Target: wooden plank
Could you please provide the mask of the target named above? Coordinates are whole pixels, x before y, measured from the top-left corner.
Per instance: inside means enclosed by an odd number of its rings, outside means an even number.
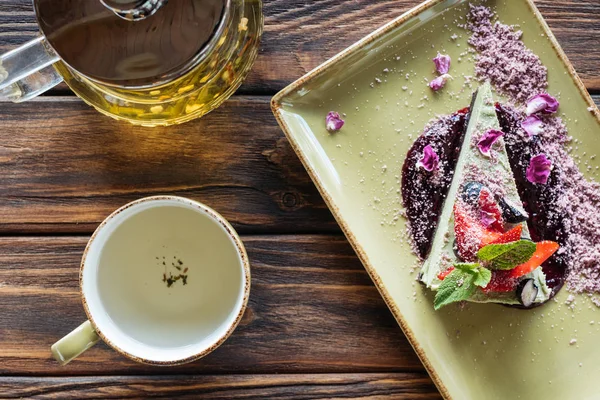
[[[255,375],[169,376],[131,376],[51,378],[0,377],[0,398],[72,399],[96,399],[117,398],[121,399],[146,398],[176,398],[231,399],[235,398],[252,399],[271,399],[362,398],[428,400],[441,398],[436,388],[426,374],[410,373],[388,373],[382,374]]]
[[[166,369],[136,364],[101,343],[65,367],[60,367],[51,357],[49,349],[54,342],[84,321],[85,317],[78,291],[78,276],[79,262],[87,237],[0,237],[0,250],[0,375],[39,375],[43,376],[220,373],[275,373],[372,372],[424,372],[423,367],[346,240],[340,235],[317,235],[283,236],[244,236],[251,263],[252,285],[249,307],[240,325],[229,340],[213,353],[194,363]],[[406,279],[411,279],[407,270]]]
[[[418,4],[422,0],[340,0],[336,1],[276,0],[265,0],[264,4],[265,30],[259,57],[253,71],[239,93],[265,94],[274,93],[313,68],[382,25]],[[589,89],[600,90],[600,77],[597,67],[600,63],[600,52],[597,45],[600,34],[600,4],[595,0],[535,0],[537,5],[570,59]],[[0,51],[7,51],[33,38],[38,32],[30,0],[1,0],[0,5]]]
[[[0,232],[90,232],[112,211],[130,201],[145,196],[163,194],[179,195],[199,200],[221,212],[240,232],[340,232],[334,220],[272,115],[267,97],[237,97],[204,118],[177,127],[161,128],[136,127],[106,118],[74,97],[42,97],[33,102],[19,104],[7,103],[0,108]]]
[[[125,203],[144,196],[163,194],[181,195],[204,202],[224,215],[242,233],[304,233],[339,232],[339,228],[272,115],[267,97],[234,96],[219,109],[199,120],[171,128],[144,128],[118,122],[103,116],[73,97],[44,97],[25,104],[3,104],[0,111],[0,233],[29,232],[68,232],[89,233],[111,212]],[[600,105],[600,95],[594,98]]]

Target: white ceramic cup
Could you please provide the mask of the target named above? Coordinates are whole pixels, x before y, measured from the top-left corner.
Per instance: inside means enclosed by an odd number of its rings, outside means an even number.
[[[213,210],[202,204],[185,198],[170,196],[159,196],[141,199],[128,204],[111,214],[97,229],[88,243],[81,262],[80,277],[81,296],[88,320],[52,346],[52,354],[63,366],[101,339],[118,352],[136,361],[156,365],[175,365],[193,361],[206,355],[223,343],[240,321],[247,305],[250,287],[250,271],[247,255],[239,237],[227,221]]]

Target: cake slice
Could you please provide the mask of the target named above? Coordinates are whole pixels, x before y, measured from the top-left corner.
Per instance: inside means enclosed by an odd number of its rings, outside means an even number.
[[[533,243],[530,239],[526,221],[528,217],[522,206],[508,159],[504,142],[497,118],[490,85],[485,82],[474,96],[470,111],[470,116],[450,187],[439,218],[429,254],[424,262],[419,279],[430,289],[437,291],[435,304],[436,308],[456,301],[489,302],[520,305],[527,307],[542,303],[549,299],[551,292],[547,285],[545,276],[540,265],[559,248],[554,242]]]

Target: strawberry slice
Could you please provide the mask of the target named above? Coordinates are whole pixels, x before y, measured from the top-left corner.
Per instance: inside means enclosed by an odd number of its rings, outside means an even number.
[[[504,230],[504,225],[501,210],[493,195],[488,189],[485,188],[480,191],[478,202],[479,210],[487,215],[487,218],[493,221],[488,227],[501,232],[505,231]]]
[[[523,229],[522,225],[518,225],[516,226],[510,230],[502,234],[495,240],[489,243],[490,244],[500,244],[509,243],[513,242],[518,241],[521,239],[522,229]]]
[[[438,279],[443,281],[455,268],[452,266],[447,269],[446,270],[439,273],[438,273],[437,277]]]
[[[473,261],[478,250],[482,247],[498,239],[503,233],[487,228],[475,218],[468,214],[467,210],[457,202],[454,206],[455,229],[456,241],[460,258],[464,261]]]
[[[541,265],[557,251],[560,247],[558,243],[551,241],[543,241],[536,244],[536,250],[532,257],[526,262],[510,270],[510,277],[514,278],[518,278],[531,272]]]
[[[510,276],[511,270],[496,270],[492,272],[492,277],[490,281],[486,287],[482,289],[485,293],[492,292],[510,292],[516,289],[517,283],[517,279]]]

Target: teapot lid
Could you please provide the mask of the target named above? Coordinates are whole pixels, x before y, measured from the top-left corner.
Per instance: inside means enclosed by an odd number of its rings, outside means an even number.
[[[34,4],[39,25],[49,44],[69,67],[92,80],[106,85],[125,88],[138,88],[149,87],[168,82],[186,73],[198,64],[216,43],[223,32],[231,0],[123,0],[35,0]]]

